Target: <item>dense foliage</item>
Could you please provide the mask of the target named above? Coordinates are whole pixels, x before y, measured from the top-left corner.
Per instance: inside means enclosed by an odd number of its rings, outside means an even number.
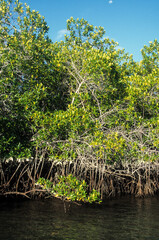
[[[95,162],[99,161],[106,164],[131,162],[152,161],[158,160],[159,146],[159,42],[155,40],[142,48],[142,54],[143,58],[141,62],[135,62],[132,56],[125,53],[124,49],[121,50],[116,42],[104,37],[105,32],[102,27],[95,27],[83,19],[75,19],[71,17],[67,22],[67,29],[69,33],[63,41],[52,43],[47,34],[49,29],[45,20],[38,12],[30,9],[28,5],[23,6],[19,1],[11,1],[0,0],[0,155],[1,159],[14,158],[38,158],[42,156],[46,159],[59,160],[71,160],[82,159],[85,163],[90,159]]]
[[[94,189],[88,195],[88,187],[85,181],[86,180],[80,181],[75,177],[71,175],[73,174],[69,174],[68,176],[60,176],[57,184],[55,185],[54,185],[48,180],[43,178],[39,178],[37,182],[38,185],[42,186],[42,188],[47,190],[50,194],[56,197],[73,201],[78,201],[87,202],[91,203],[96,202],[100,203],[101,201],[100,197],[100,193],[98,192]]]

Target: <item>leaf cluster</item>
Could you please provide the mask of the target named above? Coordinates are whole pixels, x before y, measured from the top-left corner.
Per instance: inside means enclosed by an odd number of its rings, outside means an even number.
[[[88,195],[87,190],[88,187],[85,181],[80,181],[75,177],[71,174],[67,175],[69,176],[60,176],[59,179],[58,183],[55,185],[52,184],[48,179],[40,178],[38,179],[37,184],[40,184],[43,188],[48,190],[56,197],[58,197],[73,201],[80,201],[87,202],[91,203],[96,202],[100,203],[101,201],[100,197],[100,193],[94,189]]]

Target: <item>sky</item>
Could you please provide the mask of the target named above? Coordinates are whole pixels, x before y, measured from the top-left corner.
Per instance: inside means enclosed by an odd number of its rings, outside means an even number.
[[[66,32],[66,22],[70,17],[77,18],[83,18],[95,26],[103,26],[106,32],[105,37],[112,39],[119,43],[119,47],[124,48],[126,52],[133,55],[135,61],[140,61],[142,58],[140,50],[142,49],[144,45],[148,45],[149,41],[153,41],[155,39],[159,40],[159,0],[20,0],[20,2],[26,3],[30,6],[32,10],[37,10],[44,17],[50,28],[49,32],[49,36],[53,42],[63,40]]]

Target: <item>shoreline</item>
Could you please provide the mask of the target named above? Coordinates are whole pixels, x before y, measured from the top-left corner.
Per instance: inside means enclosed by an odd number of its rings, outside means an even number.
[[[153,196],[159,192],[159,162],[152,162],[132,163],[134,164],[126,163],[123,165],[116,165],[118,164],[111,165],[92,162],[88,161],[84,163],[78,160],[75,162],[67,161],[59,162],[43,160],[44,161],[36,161],[34,160],[28,161],[13,161],[1,162],[0,171],[0,196],[19,195],[30,199],[39,198],[49,198],[49,192],[43,189],[39,189],[36,184],[37,179],[41,177],[48,179],[54,184],[58,182],[58,176],[67,176],[69,173],[76,177],[80,180],[86,180],[88,187],[88,191],[92,191],[92,189],[96,189],[100,192],[102,200],[109,198],[115,198],[119,196],[126,195],[131,195],[136,197],[140,197]]]

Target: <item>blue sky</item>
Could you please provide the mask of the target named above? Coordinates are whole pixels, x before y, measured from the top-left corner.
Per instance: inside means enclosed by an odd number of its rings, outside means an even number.
[[[141,56],[140,51],[144,45],[148,45],[149,41],[153,41],[155,39],[159,40],[159,0],[20,0],[20,2],[26,2],[32,9],[39,11],[40,14],[44,16],[50,28],[49,34],[50,38],[54,41],[58,41],[62,39],[66,29],[66,22],[71,16],[75,18],[82,18],[86,19],[89,23],[95,26],[102,26],[106,31],[106,37],[113,39],[118,42],[120,47],[125,49],[129,54],[133,54],[134,60],[139,61],[141,60]]]

